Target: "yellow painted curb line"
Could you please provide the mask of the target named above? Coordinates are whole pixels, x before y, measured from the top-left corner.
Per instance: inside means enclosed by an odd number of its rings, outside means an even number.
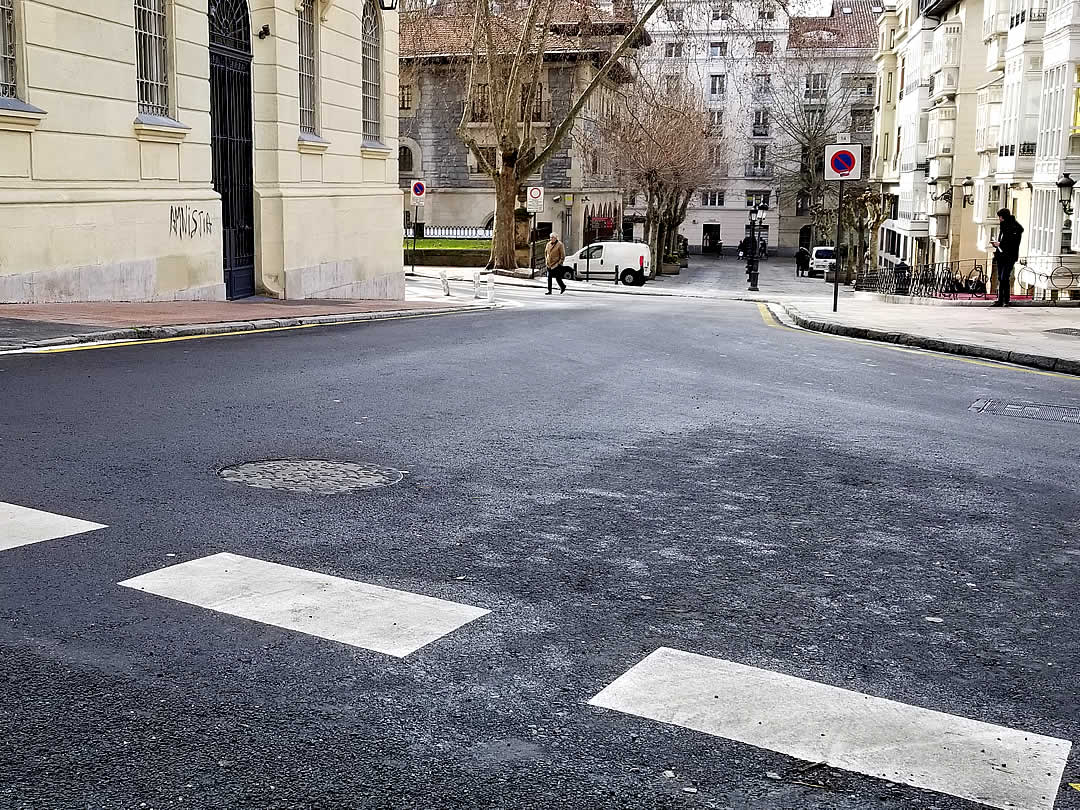
[[[949,353],[897,346],[885,342],[834,334],[789,326],[778,321],[765,303],[758,303],[758,309],[765,324],[771,327],[843,341],[860,343],[907,354],[938,357],[985,367],[1019,372],[1080,382],[1080,376],[1019,366],[1001,362],[961,356]]]

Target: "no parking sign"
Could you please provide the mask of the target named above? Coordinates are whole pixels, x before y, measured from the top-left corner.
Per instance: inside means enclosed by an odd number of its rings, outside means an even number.
[[[834,144],[825,147],[825,180],[861,180],[861,157],[862,147],[858,144]]]
[[[413,205],[421,206],[424,205],[425,197],[427,189],[426,184],[422,181],[416,181],[412,184],[411,195]]]

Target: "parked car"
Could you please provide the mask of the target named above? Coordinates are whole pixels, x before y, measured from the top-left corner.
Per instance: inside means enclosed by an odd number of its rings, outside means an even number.
[[[650,247],[642,242],[598,242],[587,246],[567,258],[573,278],[578,280],[607,279],[616,279],[627,285],[642,285],[654,276]]]
[[[824,276],[828,272],[836,269],[835,251],[833,247],[829,246],[817,246],[812,249],[809,272],[809,276],[820,275]]]

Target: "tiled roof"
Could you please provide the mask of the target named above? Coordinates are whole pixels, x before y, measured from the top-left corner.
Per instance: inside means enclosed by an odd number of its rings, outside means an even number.
[[[833,0],[831,15],[818,17],[794,16],[790,19],[789,49],[875,49],[877,39],[877,17],[883,5],[881,0]]]
[[[405,58],[466,55],[471,52],[474,17],[466,2],[452,4],[442,1],[420,11],[403,11],[400,15],[400,57]],[[602,11],[589,3],[578,0],[561,0],[553,16],[552,32],[548,36],[546,52],[571,52],[608,50],[607,46],[597,42],[596,35],[625,35],[633,26],[633,19],[622,13]],[[520,13],[504,12],[492,21],[499,28],[497,39],[506,42],[508,50],[516,47],[524,19],[524,3]],[[589,25],[588,33],[596,36],[577,37],[582,23]]]

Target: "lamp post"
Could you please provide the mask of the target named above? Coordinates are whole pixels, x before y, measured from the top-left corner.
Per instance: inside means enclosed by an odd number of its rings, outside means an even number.
[[[1073,192],[1076,181],[1071,177],[1069,173],[1063,173],[1056,184],[1059,190],[1060,202],[1063,212],[1066,217],[1072,216],[1073,210],[1072,202]]]
[[[750,245],[747,261],[747,272],[749,284],[748,291],[757,292],[759,275],[758,266],[758,237],[759,227],[763,222],[769,209],[768,204],[762,203],[750,210],[748,214]]]
[[[973,191],[975,184],[971,176],[966,176],[964,181],[962,184],[963,196],[962,207],[966,208],[969,205],[974,205],[974,200]]]

